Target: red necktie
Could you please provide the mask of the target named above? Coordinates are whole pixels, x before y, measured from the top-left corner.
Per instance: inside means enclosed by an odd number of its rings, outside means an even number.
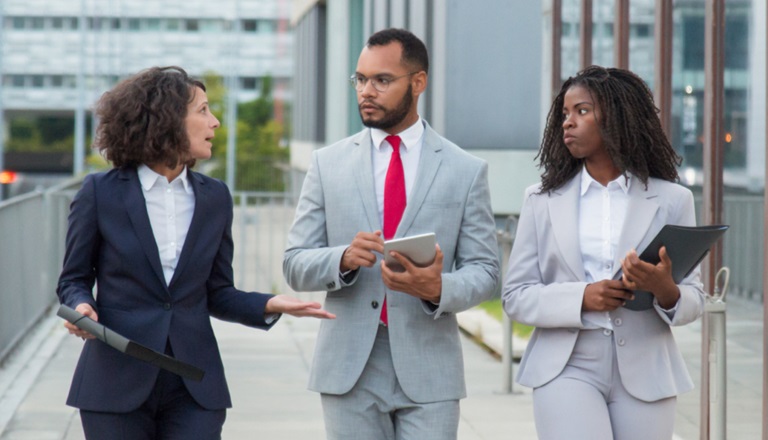
[[[404,171],[400,154],[400,147],[401,139],[397,136],[388,136],[385,140],[391,145],[393,149],[385,180],[384,191],[383,226],[383,234],[385,240],[393,238],[394,236],[406,206],[406,195]],[[385,325],[388,324],[387,314],[386,297],[385,297],[381,312],[381,320]]]

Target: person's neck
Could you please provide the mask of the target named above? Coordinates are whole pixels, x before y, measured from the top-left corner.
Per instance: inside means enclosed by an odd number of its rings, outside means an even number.
[[[168,182],[171,182],[180,175],[183,170],[185,166],[182,164],[174,168],[171,168],[164,164],[155,164],[153,165],[148,165],[148,167],[158,174],[162,175],[166,178]]]
[[[398,135],[410,127],[418,121],[419,117],[418,113],[414,112],[413,114],[410,114],[396,125],[388,129],[384,130],[386,132],[390,135]]]
[[[586,165],[586,170],[592,178],[603,186],[606,186],[621,175],[621,171],[612,162],[608,164],[602,163],[588,163]]]

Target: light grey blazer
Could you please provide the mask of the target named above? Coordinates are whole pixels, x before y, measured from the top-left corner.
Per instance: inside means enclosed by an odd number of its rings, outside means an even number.
[[[562,187],[549,194],[539,194],[539,184],[527,189],[502,293],[504,309],[512,320],[536,327],[525,352],[517,377],[519,383],[531,387],[539,387],[554,379],[564,368],[572,352],[579,331],[582,327],[581,312],[583,293],[587,284],[580,251],[578,217],[580,179],[578,175]],[[669,326],[684,325],[695,320],[703,313],[704,295],[698,267],[679,286],[681,298],[671,318],[657,305],[650,310],[636,311],[620,308],[611,313],[619,369],[623,385],[632,396],[645,401],[653,401],[677,395],[692,389],[693,385]],[[630,186],[630,200],[614,263],[614,270],[620,269],[620,261],[631,248],[642,250],[665,224],[692,226],[696,223],[692,193],[682,186],[655,178],[649,179],[647,190],[636,177]]]
[[[385,289],[378,262],[373,268],[361,268],[350,285],[343,285],[339,272],[341,256],[358,232],[381,230],[372,169],[372,143],[369,129],[314,152],[302,189],[283,262],[284,274],[289,285],[297,291],[327,291],[324,308],[337,315],[337,319],[323,321],[318,335],[309,384],[311,390],[331,394],[345,394],[356,383],[370,354],[379,323],[380,307],[387,295],[389,332],[393,364],[402,389],[410,399],[420,403],[459,399],[466,396],[461,348],[455,314],[492,297],[499,278],[498,252],[487,178],[487,164],[441,137],[425,123],[423,145],[415,183],[396,234],[396,238],[434,231],[444,255],[441,302],[439,308],[403,293]]]

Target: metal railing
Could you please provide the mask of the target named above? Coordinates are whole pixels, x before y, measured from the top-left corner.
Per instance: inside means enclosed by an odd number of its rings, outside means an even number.
[[[4,361],[20,340],[39,320],[56,301],[55,288],[64,252],[64,240],[70,201],[74,194],[74,188],[79,186],[81,180],[75,179],[48,189],[19,196],[0,203],[0,362]]]

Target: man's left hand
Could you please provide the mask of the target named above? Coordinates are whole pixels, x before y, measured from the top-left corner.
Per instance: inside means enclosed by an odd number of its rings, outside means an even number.
[[[438,304],[441,298],[442,284],[443,254],[439,246],[440,245],[436,245],[436,254],[435,259],[431,265],[424,267],[418,267],[406,257],[399,253],[392,251],[391,256],[406,270],[403,272],[396,272],[387,266],[383,258],[381,262],[382,278],[384,283],[389,289],[405,293],[423,300]]]

